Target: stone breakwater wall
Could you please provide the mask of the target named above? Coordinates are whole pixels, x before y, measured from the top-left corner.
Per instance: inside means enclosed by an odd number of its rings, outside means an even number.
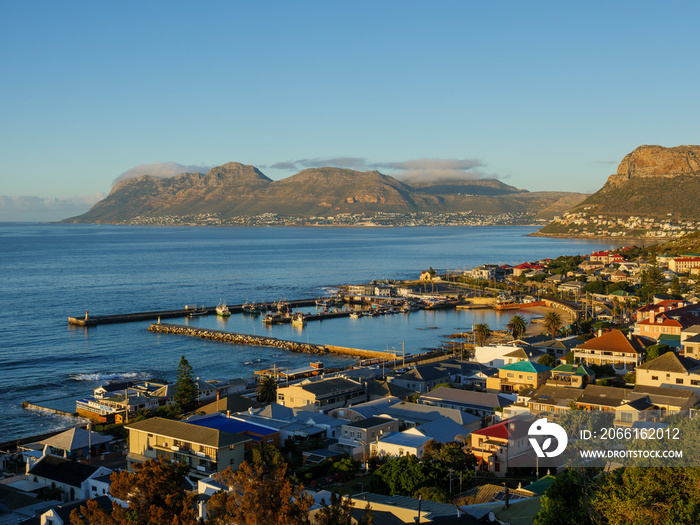
[[[284,340],[265,336],[259,336],[209,329],[204,329],[181,325],[159,323],[157,324],[151,324],[147,329],[152,332],[174,334],[213,340],[235,344],[257,346],[267,346],[281,348],[295,352],[299,352],[317,354],[325,354],[328,350],[325,346]]]

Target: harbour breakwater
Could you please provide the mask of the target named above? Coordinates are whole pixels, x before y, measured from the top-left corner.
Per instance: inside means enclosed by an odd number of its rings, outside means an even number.
[[[153,323],[148,328],[149,332],[182,335],[241,345],[275,347],[295,352],[316,354],[320,355],[328,353],[333,353],[356,356],[366,358],[378,357],[384,359],[396,359],[396,354],[376,351],[325,345],[311,344],[279,339],[267,336],[261,336],[211,329],[198,328],[189,326],[164,323]]]

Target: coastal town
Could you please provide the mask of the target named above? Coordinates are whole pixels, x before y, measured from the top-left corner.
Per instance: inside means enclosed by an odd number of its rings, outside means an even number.
[[[221,214],[211,213],[189,215],[137,216],[123,222],[123,224],[138,225],[176,225],[199,226],[363,226],[367,227],[388,226],[396,227],[407,226],[465,226],[516,225],[547,224],[546,220],[537,219],[533,213],[517,212],[494,214],[475,213],[470,211],[450,213],[422,212],[412,213],[379,212],[373,213],[338,213],[334,215],[312,216],[287,216],[270,212],[257,215],[243,215],[222,219]]]
[[[62,432],[4,443],[0,464],[0,524],[122,523],[132,511],[151,516],[151,523],[509,523],[591,523],[592,513],[614,522],[625,496],[612,490],[628,473],[644,471],[618,460],[576,465],[570,456],[544,457],[531,442],[534,423],[581,414],[604,414],[610,432],[668,432],[690,422],[700,404],[700,253],[657,253],[656,248],[626,248],[505,265],[487,264],[469,270],[444,272],[427,269],[410,282],[381,281],[340,287],[337,296],[315,301],[321,317],[333,301],[342,315],[409,315],[418,308],[491,308],[513,314],[506,331],[497,331],[482,323],[450,336],[440,349],[408,356],[354,349],[290,347],[290,351],[310,352],[310,366],[292,370],[260,370],[254,378],[199,379],[183,355],[174,384],[156,380],[106,383],[76,402],[76,413],[90,423],[77,425]],[[293,316],[288,305],[275,304],[275,313],[242,306],[194,312],[210,315],[259,315],[263,320]],[[353,366],[326,370],[321,356],[334,350],[357,355]],[[202,334],[178,332],[158,317],[152,330],[195,337]],[[572,499],[572,486],[579,487],[583,476],[591,487]],[[519,314],[536,313],[529,323]],[[684,450],[690,462],[693,450]]]

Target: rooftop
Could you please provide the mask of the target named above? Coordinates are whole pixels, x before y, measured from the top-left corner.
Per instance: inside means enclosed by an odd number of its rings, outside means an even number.
[[[219,448],[249,441],[251,439],[236,434],[185,422],[155,417],[126,425],[125,428],[158,435],[192,443]]]
[[[499,367],[499,370],[508,370],[513,371],[535,373],[540,373],[552,370],[551,368],[537,363],[533,363],[529,361],[519,361],[519,362],[506,365]]]

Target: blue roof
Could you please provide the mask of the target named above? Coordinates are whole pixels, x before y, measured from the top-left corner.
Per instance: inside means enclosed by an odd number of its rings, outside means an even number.
[[[236,434],[247,432],[264,436],[274,434],[277,430],[241,420],[228,417],[222,414],[216,414],[209,417],[187,421],[187,423],[204,427]]]

